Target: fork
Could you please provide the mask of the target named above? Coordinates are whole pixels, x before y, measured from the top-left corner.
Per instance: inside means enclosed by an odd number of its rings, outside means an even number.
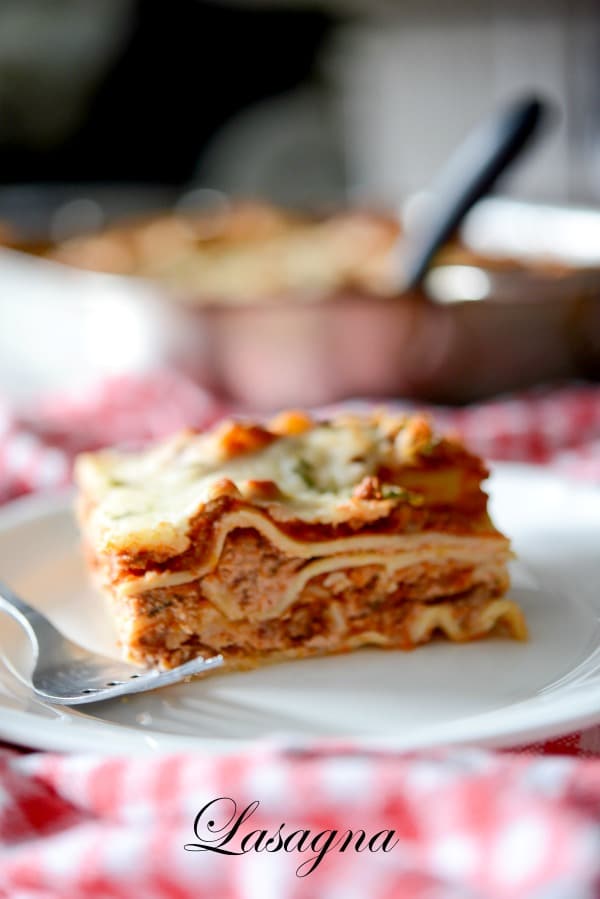
[[[106,700],[135,693],[139,693],[176,683],[186,678],[204,673],[222,665],[224,660],[220,654],[208,658],[198,657],[170,670],[145,669],[89,651],[63,636],[45,616],[22,600],[0,581],[0,611],[6,612],[22,626],[31,641],[34,655],[34,667],[31,679],[32,690],[43,700],[58,705],[78,705]]]

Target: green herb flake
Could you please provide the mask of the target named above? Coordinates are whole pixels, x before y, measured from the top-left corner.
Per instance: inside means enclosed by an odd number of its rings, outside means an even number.
[[[314,489],[316,486],[314,471],[312,465],[304,458],[300,457],[294,467],[294,471],[302,480],[307,487]]]
[[[381,494],[383,499],[401,499],[405,500],[409,498],[409,491],[404,488],[397,485],[383,485],[381,488]]]
[[[441,441],[440,437],[436,435],[432,435],[430,439],[425,443],[419,447],[419,453],[424,456],[428,456],[432,454],[437,448],[440,445]]]

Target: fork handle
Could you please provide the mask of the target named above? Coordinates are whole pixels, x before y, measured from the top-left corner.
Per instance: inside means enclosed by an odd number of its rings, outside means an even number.
[[[41,624],[54,630],[53,626],[43,614],[29,605],[19,597],[6,585],[0,581],[0,611],[5,611],[25,629],[32,640],[33,644],[37,643],[34,631],[35,627]]]

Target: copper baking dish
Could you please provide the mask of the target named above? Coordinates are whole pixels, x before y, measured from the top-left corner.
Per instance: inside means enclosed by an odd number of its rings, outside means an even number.
[[[600,350],[600,253],[577,256],[561,235],[568,234],[578,210],[553,210],[491,199],[475,209],[465,228],[465,240],[451,244],[440,255],[423,293],[397,295],[395,281],[402,240],[401,228],[394,216],[358,210],[315,217],[287,213],[262,205],[221,205],[207,214],[156,216],[40,248],[40,252],[54,263],[106,272],[105,285],[120,283],[121,304],[131,303],[138,319],[129,317],[129,327],[143,326],[147,344],[143,363],[175,366],[225,398],[256,409],[319,404],[354,396],[405,396],[457,403],[508,389],[592,372]],[[525,210],[539,217],[529,229],[539,240],[532,248],[524,237],[516,248],[512,225]],[[587,211],[580,225],[583,246],[592,246],[600,225],[600,213]],[[508,221],[512,244],[494,233],[493,218]],[[540,250],[540,223],[554,222]],[[108,320],[103,329],[107,358],[112,353]],[[123,290],[123,284],[145,284],[145,292]]]

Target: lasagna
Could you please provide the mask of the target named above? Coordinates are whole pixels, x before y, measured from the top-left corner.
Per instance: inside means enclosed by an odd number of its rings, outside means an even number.
[[[135,275],[156,281],[183,300],[202,303],[233,304],[293,297],[298,300],[319,301],[325,296],[352,289],[379,295],[392,295],[397,288],[396,253],[400,227],[391,216],[365,210],[349,210],[321,217],[297,213],[258,203],[238,203],[208,212],[164,215],[142,221],[117,225],[97,234],[74,237],[50,249],[47,254],[50,259],[78,267],[118,274]]]
[[[380,413],[342,414],[321,422],[299,412],[285,412],[267,424],[228,420],[207,433],[184,432],[144,452],[103,451],[79,456],[75,468],[79,489],[78,509],[88,563],[111,604],[123,652],[132,662],[170,668],[198,655],[222,654],[229,669],[250,668],[274,661],[353,650],[364,645],[408,650],[440,634],[454,641],[468,641],[497,631],[521,640],[527,636],[523,613],[508,597],[510,542],[492,524],[481,484],[488,471],[459,441],[435,435],[427,418]]]

